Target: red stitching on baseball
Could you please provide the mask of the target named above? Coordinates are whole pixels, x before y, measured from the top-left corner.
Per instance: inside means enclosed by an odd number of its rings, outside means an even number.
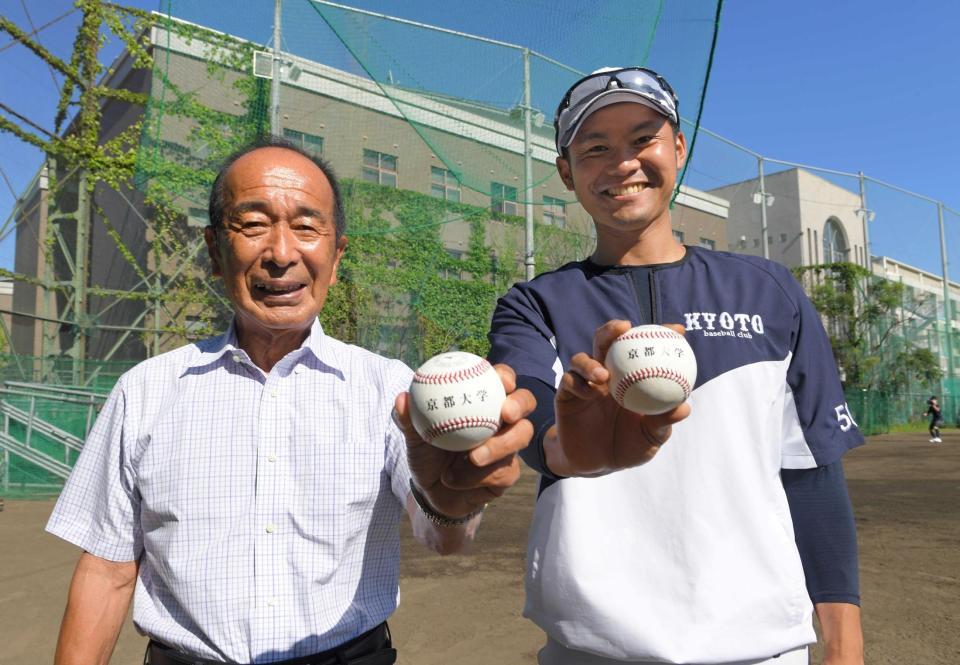
[[[622,404],[627,390],[638,381],[653,378],[664,378],[673,380],[678,383],[683,390],[684,394],[684,400],[689,397],[691,390],[690,383],[686,378],[676,371],[664,368],[657,367],[655,368],[647,368],[635,371],[625,375],[617,385],[616,390],[616,398],[618,402]]]
[[[485,427],[495,432],[499,426],[499,422],[490,418],[470,416],[471,417],[459,417],[435,424],[428,429],[426,433],[427,440],[432,440],[443,434],[447,433],[468,427]]]
[[[492,367],[486,359],[482,359],[476,365],[450,372],[438,373],[423,373],[419,370],[416,372],[413,381],[425,384],[436,384],[455,383],[464,380],[472,379],[480,376]]]
[[[629,331],[618,337],[615,341],[638,339],[671,339],[682,338],[682,335],[670,329],[664,328],[664,330],[642,331]]]

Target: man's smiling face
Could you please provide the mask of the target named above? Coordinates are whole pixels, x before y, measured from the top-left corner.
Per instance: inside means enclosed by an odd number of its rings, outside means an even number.
[[[669,226],[669,205],[676,182],[677,173],[686,158],[685,139],[682,133],[674,134],[673,129],[663,116],[643,104],[627,102],[621,102],[596,110],[584,121],[567,151],[567,156],[558,158],[557,165],[561,177],[568,188],[576,193],[577,199],[596,223],[598,232],[629,233],[642,232],[659,220],[665,220]]]
[[[267,147],[250,152],[239,159],[228,169],[223,186],[225,206],[223,224],[215,229],[207,229],[206,239],[214,273],[223,277],[227,293],[235,308],[238,333],[248,332],[268,336],[308,330],[323,306],[330,286],[336,282],[336,271],[346,243],[346,238],[336,239],[333,190],[319,167],[304,156],[283,148]]]

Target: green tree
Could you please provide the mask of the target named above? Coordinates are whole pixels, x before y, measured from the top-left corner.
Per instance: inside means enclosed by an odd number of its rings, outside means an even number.
[[[935,302],[927,295],[912,297],[903,284],[874,275],[861,266],[849,262],[797,267],[793,273],[805,287],[815,307],[823,318],[836,361],[842,369],[846,386],[889,393],[903,392],[918,381],[926,385],[939,381],[942,375],[937,357],[928,349],[919,347],[909,340],[907,334],[909,325],[927,325],[935,315]]]

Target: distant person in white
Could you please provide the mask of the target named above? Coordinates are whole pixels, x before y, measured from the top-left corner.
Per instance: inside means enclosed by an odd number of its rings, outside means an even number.
[[[398,601],[399,521],[405,508],[418,541],[442,554],[459,551],[474,537],[484,506],[515,483],[520,472],[516,452],[528,443],[533,428],[525,417],[535,406],[531,393],[515,389],[512,369],[498,367],[507,392],[501,431],[469,454],[445,452],[423,442],[410,425],[406,390],[413,374],[406,366],[326,336],[317,320],[346,246],[344,212],[336,179],[327,165],[283,141],[273,140],[249,147],[229,159],[212,187],[206,240],[214,274],[222,278],[236,315],[228,333],[146,360],[121,377],[99,417],[48,524],[49,531],[83,548],[71,585],[56,652],[57,665],[108,663],[132,597],[136,627],[150,639],[146,663],[199,663],[389,664],[397,659],[385,623]]]

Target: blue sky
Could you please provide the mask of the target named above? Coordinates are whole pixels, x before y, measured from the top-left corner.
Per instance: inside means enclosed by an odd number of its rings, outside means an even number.
[[[729,139],[772,158],[851,172],[864,171],[867,175],[925,195],[960,211],[956,158],[960,150],[960,139],[954,129],[960,97],[960,50],[957,46],[956,26],[960,24],[960,4],[919,0],[908,5],[874,0],[772,2],[757,0],[726,0],[702,124]],[[871,230],[875,254],[889,254],[940,272],[935,207],[875,185],[868,186],[868,206],[878,212]],[[0,35],[0,101],[51,129],[57,90],[46,67],[20,46],[5,47],[10,39]],[[422,20],[436,19],[463,30],[490,17],[478,17],[475,3],[464,0],[444,4],[446,16],[437,15],[436,3],[417,0],[358,0],[357,4]],[[39,152],[0,132],[0,166],[16,193],[25,187],[41,162]],[[0,0],[0,12],[29,31],[24,5],[37,27],[71,9],[70,0]],[[69,57],[77,12],[40,33],[41,42],[61,57]],[[958,249],[950,253],[960,258],[960,217],[947,214],[948,242]],[[7,217],[15,201],[9,188],[0,178],[0,223]],[[0,267],[13,267],[13,245],[9,238],[0,244]],[[731,151],[729,173],[707,174],[726,178],[749,162]],[[563,60],[563,44],[553,43],[542,47]],[[136,0],[130,4],[154,10],[160,4],[154,0]],[[581,39],[567,61],[582,57],[584,45]],[[530,28],[524,23],[515,23],[513,40]],[[561,34],[571,26],[547,26],[550,34]],[[616,40],[629,34],[631,23],[625,23]],[[635,0],[639,10],[657,3]],[[622,8],[632,3],[620,1],[606,4]],[[259,0],[269,16],[270,0]],[[539,0],[528,0],[532,6],[550,5]],[[960,277],[960,264],[951,277]]]

